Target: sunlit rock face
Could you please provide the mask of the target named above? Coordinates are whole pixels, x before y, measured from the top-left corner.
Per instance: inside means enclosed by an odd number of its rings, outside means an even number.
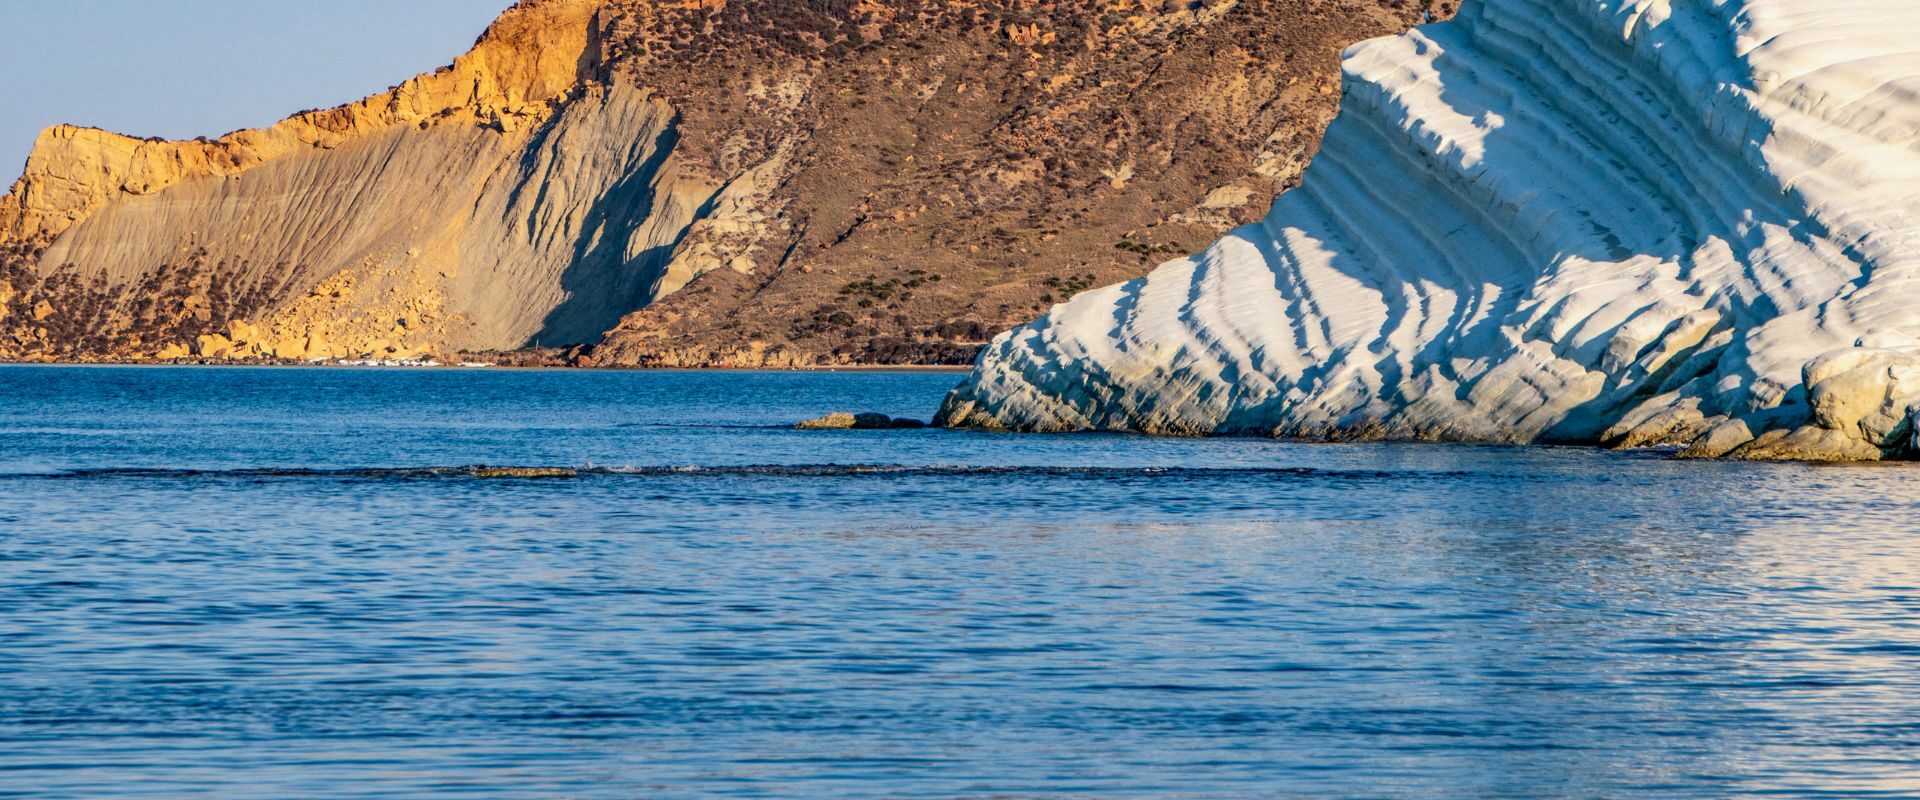
[[[1453,13],[1456,0],[860,0],[701,0],[519,0],[454,64],[356,102],[209,140],[169,142],[61,125],[43,134],[20,179],[0,197],[0,360],[392,360],[522,348],[561,350],[510,357],[606,366],[792,366],[861,363],[967,363],[994,334],[1087,287],[1142,275],[1160,260],[1260,217],[1277,193],[1295,184],[1338,106],[1339,54],[1346,46]]]
[[[1391,439],[1677,445],[1703,456],[1865,459],[1916,455],[1910,407],[1920,396],[1920,4],[1902,0],[1718,0],[1484,0],[1469,3],[1455,20],[1354,47],[1346,54],[1343,108],[1300,188],[1281,197],[1267,217],[1141,279],[1084,294],[994,341],[942,411],[945,423],[1035,430],[1120,429],[1169,434],[1255,434],[1316,439]]]
[[[144,139],[61,125],[42,134],[20,180],[0,200],[0,356],[271,358],[402,357],[467,348],[511,348],[528,342],[587,342],[653,295],[678,288],[664,262],[713,187],[681,174],[672,162],[675,110],[642,87],[604,79],[598,34],[601,0],[524,0],[507,11],[453,64],[352,104],[296,114],[270,127],[192,141]],[[8,311],[38,303],[33,320]]]

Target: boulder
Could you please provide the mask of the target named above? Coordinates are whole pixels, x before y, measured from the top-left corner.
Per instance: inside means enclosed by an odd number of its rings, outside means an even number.
[[[854,414],[846,412],[834,412],[821,417],[801,422],[796,427],[802,430],[828,430],[835,429],[870,430],[915,429],[927,427],[927,423],[919,420],[900,418],[893,418],[885,414],[869,413]]]
[[[221,334],[208,334],[197,337],[194,348],[194,354],[206,358],[226,358],[230,356],[234,346],[234,342]]]
[[[796,425],[796,429],[807,430],[853,429],[856,425],[858,420],[853,414],[845,412],[833,412],[821,417],[800,422]]]

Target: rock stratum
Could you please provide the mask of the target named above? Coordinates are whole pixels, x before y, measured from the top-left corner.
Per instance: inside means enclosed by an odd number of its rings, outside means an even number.
[[[991,335],[1089,287],[1142,274],[1157,259],[1257,218],[1276,194],[1296,182],[1337,104],[1338,52],[1352,42],[1399,31],[1452,5],[1389,0],[826,0],[525,0],[508,11],[453,65],[342,108],[300,113],[271,127],[189,142],[146,140],[72,126],[47,130],[0,209],[0,357],[43,360],[382,358],[576,344],[576,361],[618,365],[965,363]]]
[[[1264,220],[1235,230],[1199,254],[1163,265],[1145,278],[1083,294],[992,342],[940,415],[944,423],[1036,430],[1113,429],[1165,434],[1254,434],[1317,440],[1387,439],[1682,446],[1690,456],[1867,461],[1920,456],[1913,415],[1920,404],[1920,96],[1920,7],[1905,0],[1470,0],[1454,20],[1356,46],[1345,55],[1343,105],[1301,187],[1280,197]]]

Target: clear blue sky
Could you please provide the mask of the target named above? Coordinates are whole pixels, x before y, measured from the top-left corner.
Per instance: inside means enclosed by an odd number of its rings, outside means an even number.
[[[0,0],[0,193],[17,177],[37,134],[57,122],[88,125],[132,135],[187,138],[270,124],[297,110],[335,106],[380,91],[413,75],[452,62],[512,0]]]

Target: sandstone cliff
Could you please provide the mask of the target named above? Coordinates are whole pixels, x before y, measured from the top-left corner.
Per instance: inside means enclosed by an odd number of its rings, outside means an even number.
[[[526,0],[507,12],[454,65],[343,108],[300,113],[272,127],[192,142],[151,141],[67,126],[47,131],[0,209],[0,356],[73,359],[354,357],[598,343],[597,361],[617,364],[785,364],[965,360],[987,336],[1087,287],[1140,273],[1152,258],[1250,219],[1301,171],[1334,107],[1337,54],[1344,45],[1450,11],[1391,0],[1213,0],[1209,2],[874,0],[823,3],[632,0]]]

